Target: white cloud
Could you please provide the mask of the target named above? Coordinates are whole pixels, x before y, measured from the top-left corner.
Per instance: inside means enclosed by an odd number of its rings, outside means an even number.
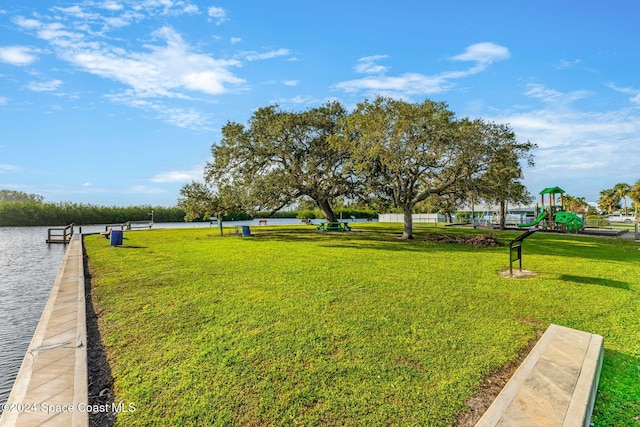
[[[166,193],[166,190],[162,188],[143,185],[136,185],[124,190],[125,193],[142,194],[162,194]]]
[[[185,90],[199,92],[210,95],[217,95],[229,92],[231,87],[243,86],[245,80],[235,76],[230,69],[241,64],[236,60],[218,60],[209,55],[195,52],[172,27],[164,27],[154,33],[155,38],[162,40],[164,44],[145,44],[146,52],[136,52],[105,44],[86,40],[83,34],[68,31],[61,23],[35,25],[30,22],[29,27],[37,28],[38,36],[57,48],[59,55],[86,72],[121,83],[132,90],[127,93],[136,97],[161,97],[182,98],[186,97]]]
[[[299,80],[286,80],[282,83],[286,86],[290,86],[295,87],[293,86],[298,86],[300,82]]]
[[[3,106],[8,105],[9,101],[9,99],[5,97],[0,96],[0,106]]]
[[[570,61],[568,60],[563,60],[556,64],[555,68],[561,70],[572,68],[577,65],[582,61],[578,59]]]
[[[456,61],[472,61],[476,63],[471,69],[456,71],[448,71],[433,75],[427,75],[419,73],[405,73],[398,76],[391,76],[385,75],[389,68],[376,64],[376,61],[387,57],[383,55],[368,56],[359,59],[354,69],[357,73],[371,74],[371,76],[338,83],[333,88],[350,93],[364,92],[368,95],[374,96],[379,95],[402,98],[416,96],[432,95],[450,90],[454,85],[453,80],[464,78],[482,71],[493,62],[509,58],[509,50],[505,47],[490,43],[479,43],[467,47],[463,53],[451,58]]]
[[[227,12],[222,8],[214,6],[212,6],[207,9],[208,16],[216,20],[216,25],[219,25],[228,20]]]
[[[32,54],[34,50],[28,47],[24,46],[5,46],[0,48],[0,62],[3,62],[18,66],[22,66],[29,65],[38,59],[36,56]]]
[[[388,67],[383,66],[376,64],[376,61],[387,58],[387,55],[377,55],[373,56],[364,57],[359,59],[357,65],[353,68],[357,73],[368,74],[384,74],[388,69]]]
[[[27,86],[28,89],[35,92],[39,92],[56,91],[61,84],[62,86],[62,81],[58,80],[50,80],[52,81],[40,82],[30,82]]]
[[[115,83],[104,96],[113,101],[149,111],[162,120],[180,127],[208,129],[212,117],[184,104],[169,108],[164,100],[210,102],[212,97],[247,90],[246,79],[237,75],[236,70],[248,61],[266,60],[291,55],[288,49],[274,49],[263,52],[241,52],[232,57],[219,58],[187,42],[180,33],[167,24],[151,33],[136,34],[135,40],[122,37],[121,28],[160,16],[166,22],[165,16],[206,13],[208,18],[217,20],[218,24],[228,20],[228,13],[223,8],[214,6],[200,10],[195,2],[187,0],[89,0],[51,8],[49,14],[38,14],[31,17],[19,16],[13,18],[13,23],[26,33],[30,33],[46,43],[46,50],[81,71]],[[57,80],[46,82],[31,82],[27,88],[36,91],[54,91],[63,84]],[[36,59],[32,51],[22,48],[22,60],[6,51],[4,57],[25,64]],[[235,37],[230,39],[232,44],[239,43],[242,39]],[[134,47],[137,40],[144,40],[144,44]],[[284,84],[293,85],[298,83],[292,80]],[[136,30],[147,27],[137,25]]]
[[[175,15],[192,14],[199,12],[198,6],[188,1],[179,0],[177,1],[171,0],[145,0],[141,1],[133,2],[133,10],[145,12],[151,15],[155,14],[175,16]]]
[[[197,165],[192,168],[187,170],[169,171],[164,172],[156,175],[150,179],[151,182],[158,183],[187,183],[193,181],[201,180],[203,176],[204,166],[202,165]]]
[[[13,20],[15,24],[27,30],[32,30],[40,28],[42,24],[39,20],[25,18],[21,16],[18,16]]]
[[[86,182],[81,185],[84,187],[91,187],[92,185],[91,183],[87,182]]]
[[[241,56],[248,61],[264,60],[284,56],[290,55],[290,49],[281,48],[279,49],[261,53],[255,52],[244,52]]]
[[[568,104],[580,99],[588,97],[589,93],[588,91],[580,90],[568,93],[564,93],[548,88],[542,84],[528,84],[525,95],[539,100],[546,103],[564,104]]]
[[[437,76],[427,76],[417,73],[407,73],[400,76],[380,76],[370,77],[339,83],[335,87],[350,93],[354,93],[364,91],[370,94],[395,97],[400,97],[440,93],[445,91],[451,87],[444,78]]]
[[[21,168],[18,167],[13,165],[7,164],[0,164],[0,173],[17,172],[21,171]]]
[[[640,158],[640,113],[632,108],[602,112],[588,111],[580,111],[570,106],[574,95],[570,93],[566,94],[552,89],[545,89],[547,100],[549,95],[558,102],[545,103],[543,108],[520,112],[503,114],[485,119],[501,123],[508,123],[514,130],[519,140],[535,143],[539,148],[535,150],[535,168],[525,170],[525,184],[534,192],[551,185],[560,185],[572,195],[585,196],[590,200],[597,200],[598,192],[603,188],[593,188],[592,182],[606,182],[613,179],[612,186],[616,182],[635,182],[638,178],[638,165],[636,159]],[[566,188],[561,182],[572,183],[570,188]]]
[[[103,4],[99,4],[99,7],[110,11],[115,12],[122,10],[124,7],[122,4],[116,1],[109,0],[107,0],[102,3]]]
[[[620,93],[631,95],[629,101],[634,104],[640,104],[640,90],[629,87],[619,87],[612,83],[608,83],[606,86]]]
[[[451,59],[458,61],[473,61],[483,65],[510,58],[510,53],[508,48],[492,43],[484,42],[486,43],[480,43],[468,46],[463,53],[455,56]]]
[[[67,15],[82,19],[92,19],[98,16],[97,14],[84,12],[84,10],[78,5],[74,5],[66,8],[60,7],[53,7],[53,11],[54,10],[61,12]]]
[[[207,115],[200,112],[192,108],[185,109],[181,108],[163,108],[154,107],[155,112],[159,118],[166,122],[182,128],[206,130],[211,122],[211,118]]]

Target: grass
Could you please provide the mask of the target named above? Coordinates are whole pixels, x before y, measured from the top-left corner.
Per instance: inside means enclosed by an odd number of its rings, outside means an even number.
[[[605,336],[605,358],[594,415],[594,426],[640,425],[640,315],[640,277],[638,245],[631,241],[538,233],[523,244],[523,267],[539,274],[535,279],[507,279],[496,273],[508,266],[508,248],[475,249],[463,245],[430,243],[418,238],[436,229],[416,227],[416,241],[400,241],[401,225],[360,224],[353,233],[317,233],[309,226],[253,227],[256,237],[219,236],[216,229],[190,229],[125,232],[125,247],[110,247],[107,240],[94,235],[85,239],[94,286],[93,297],[115,384],[116,400],[136,404],[137,412],[118,414],[117,425],[384,425],[451,426],[466,408],[465,401],[477,392],[485,377],[515,359],[540,328],[555,323]],[[507,242],[519,233],[507,232],[498,236]],[[448,233],[474,233],[470,230],[447,229]]]

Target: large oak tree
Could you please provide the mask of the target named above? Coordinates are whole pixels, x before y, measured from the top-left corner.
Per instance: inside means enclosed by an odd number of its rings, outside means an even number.
[[[205,180],[211,187],[232,189],[240,195],[234,198],[247,211],[259,210],[276,211],[292,203],[299,198],[310,198],[329,221],[337,221],[332,206],[335,200],[353,195],[355,183],[353,176],[344,166],[350,155],[346,150],[329,144],[329,138],[340,132],[340,126],[347,113],[339,102],[329,102],[324,105],[301,112],[282,111],[278,106],[268,106],[256,110],[246,126],[233,122],[227,123],[222,129],[223,140],[212,146],[213,160],[205,167]]]
[[[416,205],[434,195],[466,192],[489,172],[514,184],[514,173],[511,169],[506,177],[501,175],[497,164],[503,159],[509,159],[509,167],[513,169],[512,158],[517,159],[531,148],[531,144],[518,144],[509,128],[469,119],[456,120],[454,114],[445,103],[426,100],[418,105],[395,99],[379,97],[372,101],[363,101],[348,118],[342,138],[337,145],[349,147],[354,172],[361,178],[367,187],[367,194],[384,201],[402,210],[404,218],[403,239],[413,239],[412,215]],[[518,168],[515,175],[520,176]]]

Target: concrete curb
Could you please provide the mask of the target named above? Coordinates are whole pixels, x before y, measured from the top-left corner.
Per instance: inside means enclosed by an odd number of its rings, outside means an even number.
[[[597,389],[603,358],[603,340],[601,336],[552,324],[547,330],[484,415],[477,423],[475,427],[491,427],[495,426],[516,427],[535,426],[560,427],[589,426]]]
[[[14,384],[11,393],[0,418],[0,427],[19,426],[29,427],[43,425],[54,427],[61,426],[72,426],[83,427],[88,426],[88,394],[86,316],[83,253],[83,244],[80,236],[74,236],[70,243],[37,327]]]

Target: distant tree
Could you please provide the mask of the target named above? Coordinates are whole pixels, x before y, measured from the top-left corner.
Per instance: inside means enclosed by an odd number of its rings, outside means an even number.
[[[627,213],[627,203],[626,198],[628,194],[631,189],[631,186],[625,183],[617,183],[613,188],[613,189],[616,194],[616,195],[620,197],[624,203],[624,213]]]
[[[238,123],[228,122],[222,129],[223,138],[220,143],[212,146],[213,160],[207,164],[205,171],[205,182],[215,189],[226,188],[229,194],[235,193],[237,197],[226,197],[243,205],[244,210],[277,211],[301,198],[311,199],[328,221],[337,221],[332,205],[336,200],[353,194],[355,186],[353,176],[344,166],[350,154],[345,150],[330,145],[327,139],[339,132],[339,123],[347,113],[338,102],[330,102],[322,106],[298,113],[282,111],[276,106],[263,107],[255,111],[247,127]]]
[[[629,196],[632,201],[632,206],[634,206],[634,211],[636,216],[638,216],[638,209],[640,206],[640,179],[635,182],[635,183],[630,189],[628,193],[627,192],[628,198]]]
[[[610,214],[616,209],[620,209],[620,197],[614,189],[605,189],[600,192],[600,197],[598,201],[598,207],[603,211],[605,211]]]
[[[521,182],[523,175],[521,161],[524,160],[529,167],[533,166],[533,157],[529,152],[537,146],[529,142],[519,143],[516,139],[515,134],[509,126],[491,123],[485,125],[484,134],[490,150],[487,162],[488,166],[485,172],[477,178],[475,183],[468,184],[466,189],[473,188],[482,199],[492,204],[498,204],[500,211],[500,229],[504,230],[506,226],[506,219],[509,203],[518,204],[529,204],[532,200],[532,196]]]
[[[564,204],[567,211],[572,212],[576,214],[581,214],[586,213],[588,209],[588,205],[584,197],[576,197],[566,194],[563,197]]]
[[[184,185],[179,191],[178,206],[185,211],[185,215],[184,220],[188,222],[202,218],[203,220],[209,217],[219,210],[213,190],[205,184],[200,182],[192,181],[192,183]]]
[[[30,202],[41,203],[44,201],[44,197],[40,195],[27,193],[26,192],[10,190],[0,190],[0,202]]]
[[[448,223],[452,222],[453,218],[452,213],[456,212],[456,211],[460,205],[460,201],[457,193],[446,193],[442,194],[433,194],[423,201],[416,205],[416,208],[424,212],[433,213],[439,213],[445,216]]]

